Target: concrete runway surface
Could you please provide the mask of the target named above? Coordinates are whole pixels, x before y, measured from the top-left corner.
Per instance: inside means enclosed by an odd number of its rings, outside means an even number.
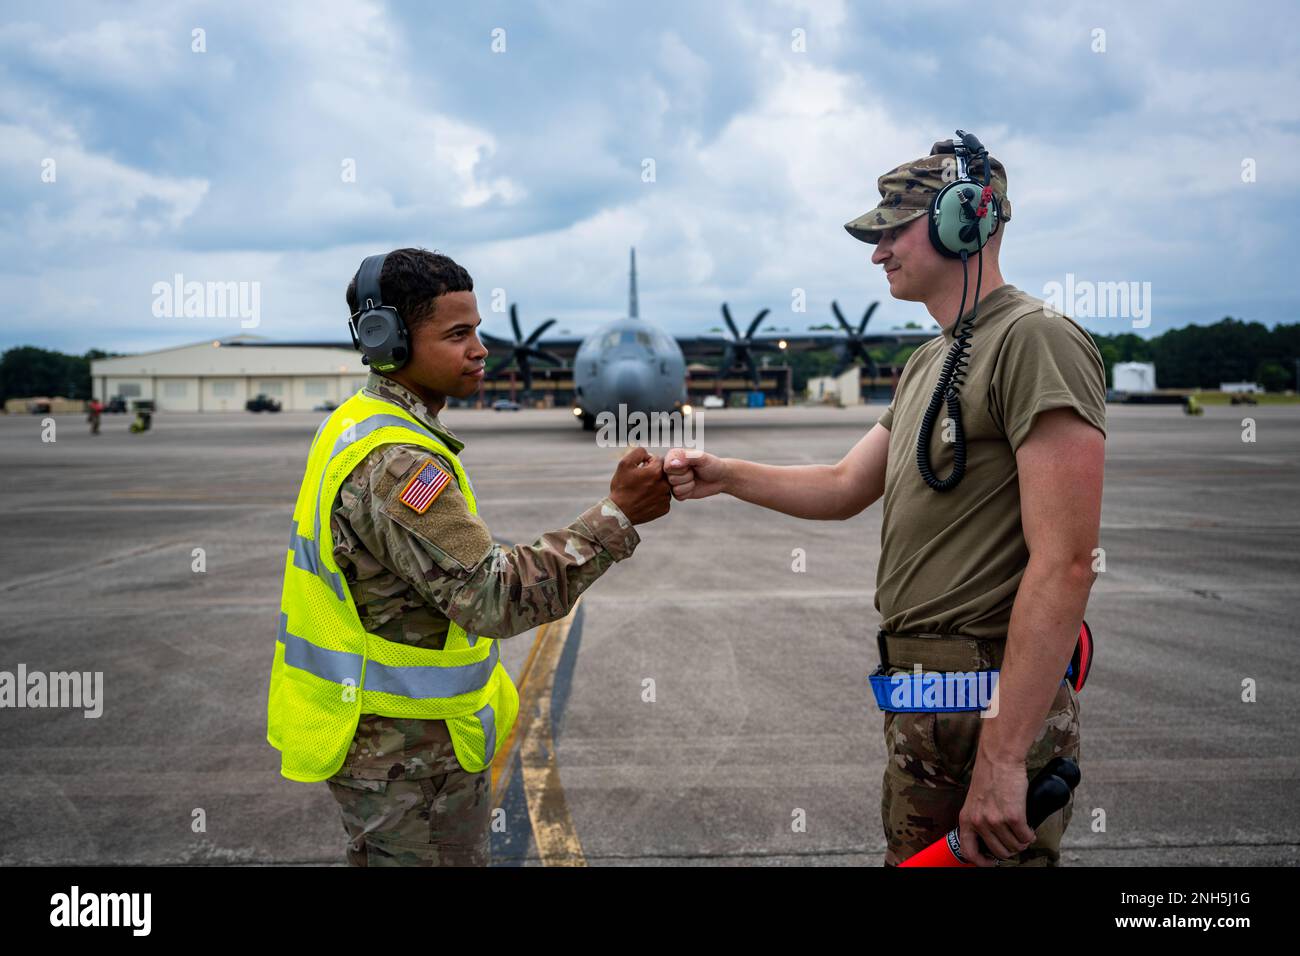
[[[80,417],[59,417],[56,442],[41,442],[41,416],[0,416],[0,670],[104,672],[103,715],[92,720],[71,709],[0,709],[0,862],[7,864],[342,864],[344,831],[327,788],[281,779],[278,754],[265,741],[266,703],[289,515],[319,414],[161,415],[147,435],[128,435],[129,415],[106,416],[102,434],[92,438]],[[526,702],[510,758],[497,769],[506,830],[493,837],[497,863],[879,865],[883,851],[878,796],[883,764],[882,721],[864,679],[876,662],[873,594],[881,505],[847,522],[807,523],[726,498],[684,503],[642,530],[642,545],[587,592],[571,620],[502,643]],[[1207,408],[1203,418],[1187,418],[1178,407],[1111,407],[1102,535],[1108,566],[1095,585],[1086,616],[1098,639],[1097,663],[1082,697],[1083,776],[1063,854],[1069,865],[1291,864],[1300,860],[1296,601],[1300,571],[1300,416],[1293,407]],[[620,449],[596,447],[565,411],[502,413],[451,410],[443,418],[468,444],[463,456],[486,520],[498,538],[523,543],[566,523],[605,494]],[[884,408],[707,410],[704,445],[713,452],[776,463],[833,462],[848,450]],[[1243,416],[1257,420],[1257,442],[1241,441]],[[792,572],[792,549],[805,549],[807,572]],[[1241,701],[1245,678],[1257,682],[1257,702]],[[207,572],[193,572],[193,548],[205,549]],[[795,811],[805,812],[806,831],[792,832]],[[191,827],[201,808],[207,830]]]

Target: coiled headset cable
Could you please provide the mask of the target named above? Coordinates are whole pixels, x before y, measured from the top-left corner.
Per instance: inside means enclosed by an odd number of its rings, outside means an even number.
[[[963,322],[968,289],[968,253],[961,252],[963,271],[963,290],[952,344],[918,432],[916,458],[918,470],[926,484],[936,492],[946,492],[956,487],[964,476],[966,464],[966,441],[962,422],[959,392],[968,362],[967,353],[972,335],[971,330],[977,317],[982,277],[982,245],[977,255],[977,282],[975,292],[975,303],[970,317]],[[953,426],[953,468],[947,477],[940,479],[933,472],[930,449],[930,443],[935,421],[940,409],[945,404]]]

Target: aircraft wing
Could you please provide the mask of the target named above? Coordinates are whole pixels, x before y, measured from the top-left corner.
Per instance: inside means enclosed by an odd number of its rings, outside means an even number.
[[[584,339],[568,337],[562,338],[551,338],[543,337],[533,343],[534,347],[556,354],[570,365]],[[488,362],[494,361],[496,357],[509,355],[514,347],[514,341],[479,331],[479,338],[488,348],[492,356]]]
[[[845,335],[834,332],[775,335],[771,334],[753,338],[753,343],[758,346],[771,346],[761,351],[778,351],[777,342],[786,341],[786,351],[799,352],[837,348],[845,342]],[[675,336],[676,340],[688,362],[721,358],[730,340],[722,335],[691,337]],[[899,330],[887,332],[878,332],[863,336],[864,345],[919,345],[935,337],[939,333],[914,330]]]
[[[755,338],[756,351],[774,352],[779,350],[777,342],[786,341],[786,351],[799,352],[836,348],[844,343],[845,335],[837,332],[770,334]],[[673,336],[688,363],[721,359],[730,340],[721,334],[700,336]],[[863,337],[865,345],[919,345],[935,337],[938,333],[915,330],[896,330],[871,333]],[[535,347],[555,354],[571,364],[584,338],[559,338],[543,337],[534,343]],[[511,340],[480,331],[479,337],[495,356],[508,355],[514,344]]]

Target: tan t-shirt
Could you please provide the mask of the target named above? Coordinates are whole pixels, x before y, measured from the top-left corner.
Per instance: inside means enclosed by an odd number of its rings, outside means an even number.
[[[1016,450],[1028,435],[1038,412],[1068,406],[1105,434],[1105,381],[1103,360],[1090,335],[1074,321],[1008,284],[989,293],[982,301],[972,331],[960,397],[967,452],[966,476],[952,491],[935,492],[923,481],[916,463],[917,434],[953,339],[953,327],[916,349],[904,367],[893,402],[879,420],[890,432],[875,603],[883,629],[891,633],[943,633],[979,638],[1005,638],[1016,593],[1029,556],[1021,525]],[[946,402],[937,415],[931,439],[931,468],[940,480],[951,473],[952,444],[941,440]]]

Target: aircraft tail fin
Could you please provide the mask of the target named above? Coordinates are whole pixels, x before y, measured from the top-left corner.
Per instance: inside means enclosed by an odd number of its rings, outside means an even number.
[[[636,271],[635,248],[632,246],[630,256],[629,314],[629,318],[639,318],[638,297],[637,290]]]

